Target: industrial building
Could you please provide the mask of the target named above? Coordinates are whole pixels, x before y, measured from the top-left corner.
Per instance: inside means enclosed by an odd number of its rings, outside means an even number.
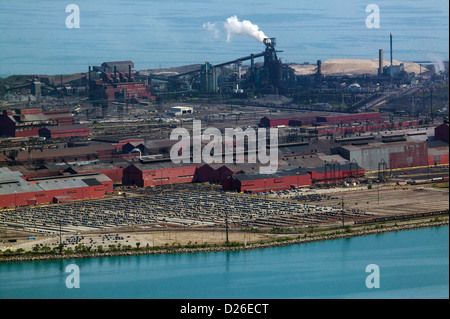
[[[281,170],[274,174],[260,174],[256,173],[248,174],[237,174],[229,176],[223,183],[223,189],[229,191],[233,191],[251,193],[255,193],[273,191],[281,191],[300,187],[311,186],[315,184],[324,184],[335,183],[364,177],[365,170],[355,163],[333,163],[322,167],[310,168],[301,168],[286,170]]]
[[[389,169],[428,166],[428,147],[426,142],[415,142],[408,138],[391,138],[381,141],[363,145],[350,145],[340,146],[336,149],[338,154],[350,161],[354,161],[363,168],[368,171],[377,171]]]
[[[88,137],[90,133],[90,128],[86,125],[75,124],[75,125],[54,126],[44,127],[39,130],[39,136],[49,138],[55,138],[78,137]]]
[[[288,117],[285,115],[272,115],[268,117],[266,116],[260,119],[260,126],[270,128],[268,127],[292,126],[309,126],[315,123],[318,115],[323,115],[323,113],[318,113],[316,115],[309,113],[294,113]]]
[[[123,174],[123,185],[135,185],[141,187],[147,187],[185,183],[191,183],[194,181],[196,169],[202,165],[184,164],[176,164],[170,161],[162,161],[164,162],[144,163],[136,163],[131,165],[124,169]]]
[[[66,168],[62,172],[62,174],[67,174],[67,173],[75,175],[80,174],[99,173],[104,175],[111,179],[114,184],[122,184],[123,180],[123,170],[131,164],[124,160],[120,159],[118,160],[95,160],[80,162],[68,162]]]
[[[172,84],[174,88],[179,88],[183,86],[190,89],[184,91],[190,91],[194,88],[203,94],[205,93],[232,92],[239,92],[247,89],[252,90],[256,90],[263,93],[282,93],[286,91],[287,83],[293,75],[293,71],[286,67],[277,56],[276,43],[276,38],[266,38],[263,42],[265,46],[265,50],[259,53],[253,54],[230,61],[225,62],[214,65],[208,62],[200,65],[193,70],[169,76],[164,76],[160,74],[150,74],[148,77],[149,81],[161,81]],[[237,75],[227,76],[223,69],[230,66],[237,66],[238,70]],[[250,61],[250,65],[244,77],[241,72],[241,64],[246,61]],[[254,61],[258,58],[264,58],[264,62],[259,64]]]
[[[187,114],[192,114],[193,112],[193,107],[179,106],[173,106],[175,107],[171,107],[169,112],[168,115],[177,116],[179,116]]]
[[[448,122],[440,125],[435,128],[435,139],[437,140],[441,140],[446,142],[449,143],[449,126]]]
[[[105,62],[100,66],[89,66],[89,71],[87,75],[88,90],[90,99],[96,104],[107,105],[113,101],[120,101],[124,103],[133,102],[137,102],[138,99],[154,100],[157,98],[151,94],[151,86],[144,82],[138,82],[135,78],[135,72],[132,72],[132,68],[134,67],[134,63],[130,61],[118,61],[116,62]]]
[[[326,115],[323,113],[310,113],[295,113],[288,117],[285,115],[280,116],[276,115],[261,118],[260,122],[260,126],[265,127],[296,126],[302,126],[321,125],[321,126],[341,124],[366,123],[379,123],[385,121],[378,112],[366,113],[346,114]]]
[[[9,154],[10,160],[16,163],[37,163],[40,165],[46,163],[52,163],[76,161],[106,158],[110,159],[114,158],[117,154],[116,148],[113,145],[105,143],[90,143],[75,147],[64,147],[48,149],[37,149],[26,151],[20,151],[16,153]]]
[[[206,164],[201,166],[196,169],[196,174],[195,181],[203,183],[204,182],[221,184],[230,176],[236,174],[250,173],[258,169],[260,165],[248,163],[238,164],[218,164],[214,163],[212,164]]]
[[[106,175],[96,173],[73,176],[66,176],[48,177],[25,180],[19,171],[12,171],[7,168],[0,168],[0,207],[2,208],[22,206],[55,203],[77,200],[100,198],[113,191],[112,182]]]
[[[295,169],[293,170],[288,170],[280,171],[274,174],[261,174],[257,173],[249,174],[238,174],[229,176],[223,185],[224,190],[251,193],[274,191],[280,191],[305,186],[310,186],[312,183],[310,173],[305,169]]]
[[[376,123],[353,124],[331,125],[324,125],[308,130],[312,133],[316,134],[320,136],[340,134],[346,135],[361,132],[373,132],[385,130],[390,130],[394,129],[411,127],[419,125],[419,121],[405,121],[400,123],[384,122]]]
[[[21,110],[4,110],[0,118],[0,136],[17,137],[22,137],[39,136],[39,132],[40,128],[58,126],[73,125],[74,117],[68,110],[52,111],[45,112],[41,109],[23,109]]]
[[[318,116],[316,120],[317,123],[336,124],[343,124],[367,122],[381,122],[385,120],[379,112],[372,112],[370,113],[361,113],[341,115],[336,115]]]
[[[428,165],[448,165],[449,163],[449,150],[448,146],[445,147],[429,148],[428,153]]]

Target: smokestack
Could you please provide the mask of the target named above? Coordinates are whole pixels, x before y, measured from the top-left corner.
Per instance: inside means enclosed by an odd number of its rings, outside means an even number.
[[[129,71],[129,82],[133,81],[132,80],[131,77],[131,65],[128,65]]]
[[[117,69],[115,65],[114,68],[114,83],[115,83],[119,82],[117,80]]]
[[[91,66],[89,66],[88,73],[88,84],[87,89],[89,94],[90,94],[90,90],[91,74]]]
[[[383,73],[383,51],[381,48],[379,51],[379,65],[378,76],[381,76]]]
[[[322,76],[321,65],[322,64],[321,60],[318,60],[317,63],[317,74],[320,78]]]
[[[392,68],[393,62],[393,41],[392,32],[390,35],[390,65]]]

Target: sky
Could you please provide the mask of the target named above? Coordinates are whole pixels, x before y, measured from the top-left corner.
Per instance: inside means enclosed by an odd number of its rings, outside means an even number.
[[[234,0],[223,1],[138,0],[119,1],[115,0],[44,0],[36,1],[30,0],[12,1],[0,0],[0,75],[11,74],[67,74],[86,71],[88,65],[99,65],[105,61],[130,60],[135,62],[136,69],[146,69],[208,62],[219,63],[262,51],[265,47],[255,39],[242,35],[232,35],[229,42],[224,25],[226,19],[235,15],[241,20],[249,20],[270,37],[276,37],[282,62],[312,62],[336,58],[377,58],[379,48],[389,51],[389,33],[394,33],[394,58],[405,61],[428,60],[432,57],[448,61],[449,3],[443,0],[390,0],[369,1],[353,0],[280,0],[276,1]],[[367,14],[366,7],[370,4],[376,4],[380,10],[380,27],[369,29],[366,25]],[[80,28],[68,28],[65,21],[71,13],[66,12],[66,6],[73,3],[79,7]],[[208,23],[216,28],[210,30],[202,26]]]

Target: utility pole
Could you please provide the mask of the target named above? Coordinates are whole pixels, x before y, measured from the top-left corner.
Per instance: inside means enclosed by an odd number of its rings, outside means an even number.
[[[230,242],[229,241],[228,226],[228,210],[225,211],[226,217],[226,243]]]
[[[266,183],[266,179],[264,179],[264,183],[265,187],[264,188],[265,200],[267,200],[267,190]]]
[[[430,90],[430,118],[433,123],[433,86]]]
[[[378,196],[377,194],[378,200],[378,205],[380,202],[380,187],[382,186],[378,185],[377,190],[377,192]]]
[[[61,235],[62,227],[62,223],[61,218],[60,216],[60,220],[59,227],[60,225],[59,230],[59,242],[61,245],[62,241]]]

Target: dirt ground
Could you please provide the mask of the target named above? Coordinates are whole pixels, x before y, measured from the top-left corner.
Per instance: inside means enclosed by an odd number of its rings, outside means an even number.
[[[206,244],[215,245],[213,244],[221,245],[226,242],[226,233],[224,230],[206,231],[188,231],[166,230],[159,230],[157,231],[130,231],[104,232],[100,234],[99,232],[78,234],[62,235],[61,238],[62,242],[68,242],[66,248],[73,248],[80,243],[86,246],[90,246],[96,249],[100,245],[107,249],[112,245],[119,246],[130,245],[135,248],[137,243],[140,243],[140,247],[151,246],[149,247],[179,244],[183,245],[194,244],[199,245]],[[36,236],[36,240],[20,239],[15,243],[0,243],[0,250],[4,250],[8,249],[15,250],[21,248],[27,251],[32,250],[34,246],[39,245],[40,247],[47,246],[52,249],[60,244],[60,239],[58,235],[46,236]],[[268,234],[258,233],[234,232],[230,230],[228,238],[230,242],[250,243],[268,240],[272,236]],[[74,241],[78,236],[79,240]]]
[[[341,205],[343,196],[344,202],[344,207],[349,208],[360,209],[378,216],[385,216],[444,210],[449,208],[449,189],[441,188],[435,188],[428,186],[417,186],[413,187],[409,186],[406,187],[396,186],[381,187],[378,191],[378,185],[371,190],[360,190],[341,194],[338,200],[321,201],[321,205],[332,206]]]
[[[313,205],[334,206],[340,206],[343,198],[346,209],[360,209],[372,214],[373,217],[417,213],[449,209],[449,189],[433,187],[429,185],[419,186],[387,186],[378,190],[374,184],[374,189],[359,188],[343,190],[335,193],[329,193],[333,199],[325,199],[318,202],[312,202]],[[223,244],[226,240],[226,232],[222,229],[191,230],[162,228],[157,229],[142,225],[129,228],[116,229],[112,228],[103,230],[92,230],[76,233],[63,233],[61,238],[62,242],[66,242],[68,247],[73,248],[79,244],[96,248],[100,245],[107,249],[112,245],[130,245],[134,247],[140,242],[140,247],[151,246],[162,246],[176,244],[186,245],[191,244]],[[0,250],[4,251],[8,249],[15,250],[21,248],[27,251],[38,245],[42,247],[47,246],[52,249],[60,243],[58,232],[51,235],[37,234],[11,229],[7,230],[3,228],[0,232]],[[269,234],[234,231],[230,230],[229,235],[229,242],[247,243],[263,241],[273,238],[274,235]],[[17,239],[15,243],[7,242],[11,237]],[[36,239],[28,239],[29,236],[36,236]]]

